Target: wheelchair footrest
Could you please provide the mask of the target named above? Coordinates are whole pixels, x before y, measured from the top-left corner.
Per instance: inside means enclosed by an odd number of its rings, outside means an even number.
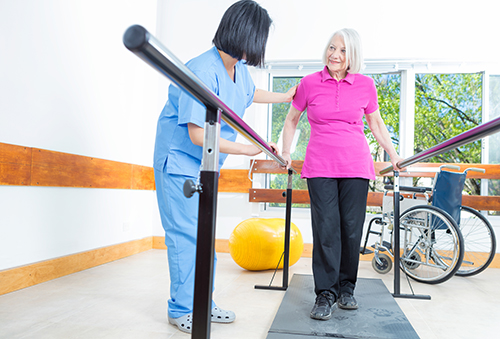
[[[366,248],[360,247],[360,254],[370,254],[374,252],[375,251]]]

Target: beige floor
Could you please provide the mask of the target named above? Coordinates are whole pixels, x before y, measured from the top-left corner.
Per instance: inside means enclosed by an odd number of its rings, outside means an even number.
[[[168,324],[165,318],[166,300],[168,296],[168,273],[164,250],[151,250],[124,259],[5,295],[0,296],[0,338],[187,338],[191,337]],[[465,278],[455,277],[447,282],[437,285],[428,285],[412,282],[416,294],[431,294],[432,300],[395,299],[421,338],[500,338],[500,269],[489,269],[476,277]],[[220,307],[235,310],[238,319],[232,324],[212,324],[211,338],[218,339],[240,338],[259,339],[265,338],[285,292],[253,289],[255,284],[268,284],[273,271],[257,272],[248,272],[237,266],[228,254],[219,254],[216,283],[215,299]],[[369,262],[361,262],[359,276],[365,278],[378,278],[383,280],[389,291],[393,291],[393,272],[383,276],[376,273]],[[311,259],[303,258],[289,269],[291,273],[311,274]],[[401,293],[409,293],[407,282],[401,280]],[[278,272],[276,284],[281,284],[281,274]]]

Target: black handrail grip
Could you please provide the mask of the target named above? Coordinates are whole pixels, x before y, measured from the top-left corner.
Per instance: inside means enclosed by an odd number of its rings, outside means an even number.
[[[139,25],[133,25],[128,28],[123,37],[123,42],[126,48],[133,52],[137,51],[143,47],[147,43],[149,34],[147,30],[143,27]]]

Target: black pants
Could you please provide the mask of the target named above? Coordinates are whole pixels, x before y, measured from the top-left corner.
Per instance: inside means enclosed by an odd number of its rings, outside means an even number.
[[[326,291],[330,291],[338,298],[342,292],[353,293],[357,279],[360,246],[366,211],[366,205],[369,180],[358,178],[308,178],[307,182],[310,196],[313,238],[313,251],[312,264],[316,294]]]

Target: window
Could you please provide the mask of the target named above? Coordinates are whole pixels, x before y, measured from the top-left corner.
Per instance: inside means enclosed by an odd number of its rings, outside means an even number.
[[[452,73],[450,74],[416,74],[415,81],[415,131],[415,154],[429,148],[475,127],[482,123],[482,73]],[[456,163],[481,163],[481,141],[479,140],[429,159],[425,162]],[[467,179],[464,190],[469,194],[480,195],[480,179]]]

